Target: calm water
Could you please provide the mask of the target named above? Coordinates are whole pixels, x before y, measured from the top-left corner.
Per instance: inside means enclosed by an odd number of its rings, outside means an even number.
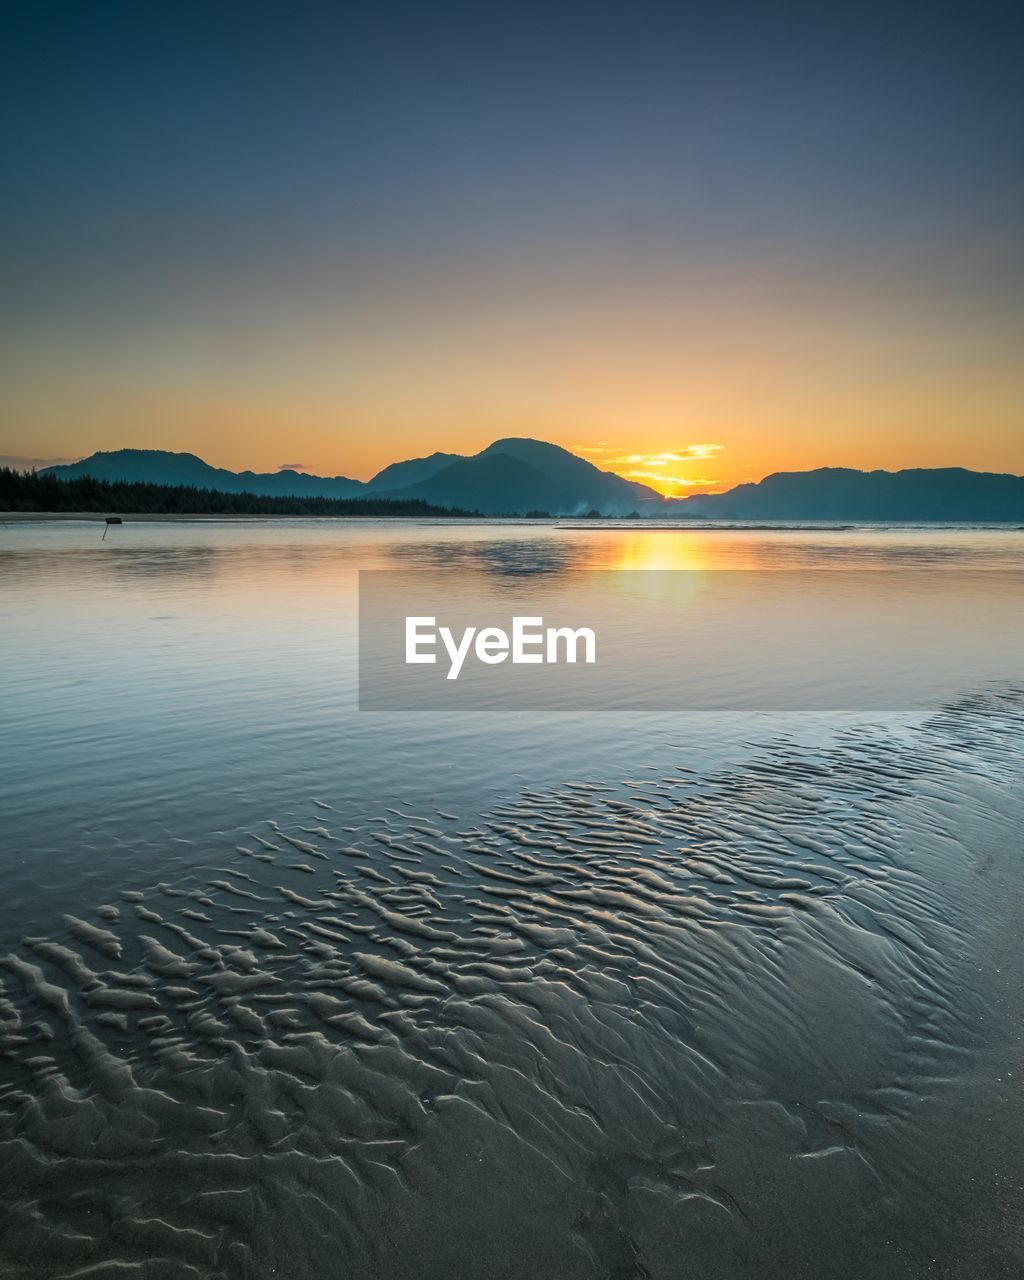
[[[842,1276],[1016,1276],[1022,1268],[1019,955],[1024,660],[1018,653],[1022,532],[973,529],[660,530],[590,526],[259,522],[128,525],[108,533],[88,522],[27,523],[0,530],[2,937],[0,1157],[13,1218],[0,1253],[11,1275],[54,1276],[147,1260],[160,1276]],[[550,591],[578,570],[801,573],[835,570],[928,603],[933,633],[913,667],[941,672],[942,697],[915,707],[897,690],[841,712],[542,711],[380,715],[357,710],[357,579],[360,568],[454,574],[501,599],[539,572]],[[985,647],[986,664],[957,663]]]

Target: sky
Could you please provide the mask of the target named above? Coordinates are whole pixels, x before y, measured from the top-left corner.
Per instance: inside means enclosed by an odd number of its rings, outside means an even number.
[[[470,454],[506,434],[543,438],[668,492],[696,492],[819,464],[890,468],[951,465],[1024,473],[1024,11],[1017,3],[658,3],[376,4],[0,1],[0,456],[41,464],[120,447],[190,450],[218,466],[272,470],[284,465],[365,479],[390,461],[440,450]]]

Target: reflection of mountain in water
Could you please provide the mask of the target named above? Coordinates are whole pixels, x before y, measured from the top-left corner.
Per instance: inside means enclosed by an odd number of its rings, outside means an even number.
[[[500,576],[556,575],[587,566],[587,548],[564,539],[554,538],[534,539],[526,543],[519,537],[505,540],[394,542],[386,549],[395,568],[463,569]]]

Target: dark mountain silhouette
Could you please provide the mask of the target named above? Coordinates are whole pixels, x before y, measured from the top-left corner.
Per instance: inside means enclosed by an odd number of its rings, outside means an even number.
[[[437,473],[453,463],[463,460],[463,455],[436,452],[428,456],[390,464],[377,473],[366,485],[367,490],[380,491],[405,487],[428,480]]]
[[[671,514],[714,519],[828,520],[876,522],[895,521],[1024,521],[1024,477],[954,468],[867,472],[844,468],[823,468],[805,472],[774,473],[757,483],[743,484],[719,495],[695,495],[671,505]]]
[[[608,515],[621,515],[663,502],[654,491],[603,471],[557,446],[527,439],[499,440],[474,457],[442,453],[391,464],[366,483],[344,477],[321,477],[291,470],[273,473],[235,472],[211,466],[193,454],[151,450],[123,450],[97,453],[79,462],[47,468],[45,473],[69,480],[85,476],[119,482],[182,485],[228,493],[246,492],[264,496],[350,498],[371,494],[403,501],[422,501],[441,506],[465,506],[489,514],[522,514],[533,510],[559,514],[581,514],[593,509]]]
[[[98,452],[78,462],[44,469],[44,473],[68,480],[85,476],[115,482],[179,485],[228,493],[249,493],[265,496],[348,498],[357,496],[365,490],[362,482],[345,477],[322,477],[286,469],[275,473],[236,472],[212,466],[193,454],[154,450],[123,449],[109,452]]]
[[[637,503],[662,502],[662,496],[655,490],[638,482],[626,480],[612,472],[603,471],[593,464],[556,445],[527,438],[512,437],[493,442],[480,456],[496,453],[506,454],[534,466],[569,491],[577,490],[582,494],[591,494],[594,499],[592,505],[600,509],[604,503],[624,504],[629,512],[636,509]]]
[[[486,514],[524,513],[543,510],[553,515],[575,515],[595,510],[605,515],[625,515],[649,507],[662,507],[662,499],[656,492],[598,468],[555,445],[524,438],[505,438],[494,443],[478,454],[452,463],[422,482],[386,492],[388,497],[405,500],[416,499],[443,506],[469,506]]]
[[[865,472],[841,467],[773,474],[757,483],[740,485],[724,493],[665,500],[653,490],[603,470],[555,445],[526,438],[505,438],[470,457],[441,453],[391,464],[366,483],[344,477],[322,477],[291,470],[265,474],[216,469],[193,454],[131,449],[97,453],[77,463],[49,467],[43,473],[67,479],[87,477],[115,482],[189,486],[193,489],[274,497],[347,499],[368,496],[472,510],[491,515],[545,512],[555,515],[603,514],[739,520],[944,521],[1024,521],[1024,477],[975,472],[960,468]]]
[[[401,500],[417,499],[441,506],[462,506],[468,495],[473,494],[473,508],[487,515],[544,511],[554,514],[565,508],[567,500],[564,491],[534,467],[511,456],[496,453],[471,457],[452,464],[428,480],[401,489],[382,491],[381,496]]]

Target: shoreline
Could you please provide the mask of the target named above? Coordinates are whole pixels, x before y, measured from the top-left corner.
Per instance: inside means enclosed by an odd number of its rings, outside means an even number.
[[[451,522],[461,525],[487,522],[489,518],[476,516],[468,517],[363,515],[316,515],[293,513],[212,513],[130,513],[118,515],[122,524],[139,523],[205,523],[271,521],[276,522],[297,520],[348,523],[391,521],[405,521],[411,523]],[[54,512],[0,511],[0,521],[8,524],[39,522],[87,522],[104,524],[108,517],[104,514],[93,512]],[[516,518],[517,523],[545,524],[546,520],[527,521]]]
[[[528,517],[524,516],[362,515],[321,515],[290,513],[147,513],[120,514],[121,524],[143,523],[204,524],[302,521],[307,522],[349,524],[394,523],[415,525],[548,527],[564,531],[721,532],[883,532],[894,529],[940,530],[954,528],[981,532],[1024,533],[1024,526],[1015,521],[877,521],[823,520],[791,521],[742,520],[692,521],[613,517],[584,520],[577,516]],[[0,528],[17,524],[83,522],[104,525],[108,515],[95,512],[74,512],[0,511]]]

